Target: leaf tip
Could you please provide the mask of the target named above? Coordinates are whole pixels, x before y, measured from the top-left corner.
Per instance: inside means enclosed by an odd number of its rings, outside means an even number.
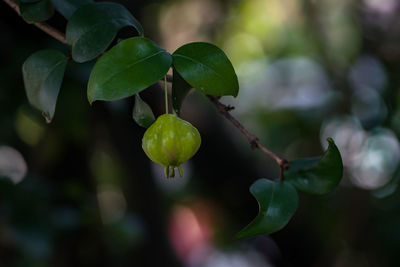
[[[247,238],[254,237],[258,235],[262,235],[262,233],[258,234],[248,232],[247,227],[245,227],[245,228],[241,230],[237,233],[235,234],[234,239],[238,240],[241,239]]]
[[[46,121],[47,124],[51,123],[52,119],[52,118],[48,113],[44,112],[42,112],[42,115]]]
[[[96,101],[96,99],[89,95],[87,96],[88,100],[89,103],[91,107],[93,103],[94,102]]]
[[[240,88],[238,79],[236,75],[236,72],[235,74],[236,78],[234,91],[233,96],[236,98],[238,96],[239,92],[239,88]]]
[[[238,233],[233,237],[237,240],[241,239],[245,237],[242,233],[243,232],[240,232]]]
[[[91,107],[94,101],[95,103],[96,99],[93,95],[92,91],[93,91],[91,86],[90,77],[89,80],[87,91],[87,99]]]

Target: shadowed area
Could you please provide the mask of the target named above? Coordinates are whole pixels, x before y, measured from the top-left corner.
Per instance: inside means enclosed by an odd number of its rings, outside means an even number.
[[[152,266],[229,267],[306,266],[359,267],[370,266],[397,267],[400,242],[400,197],[398,187],[400,179],[400,115],[398,90],[400,86],[400,3],[395,0],[236,0],[153,0],[115,1],[123,5],[142,23],[145,36],[171,53],[186,43],[197,41],[214,43],[223,50],[231,61],[238,77],[240,89],[237,97],[221,97],[220,102],[236,108],[229,111],[270,150],[289,160],[322,155],[328,144],[327,137],[333,138],[343,157],[344,176],[338,188],[325,196],[299,194],[299,207],[287,226],[277,233],[239,240],[233,237],[257,215],[258,205],[248,189],[258,178],[279,179],[279,167],[275,161],[257,149],[252,150],[247,139],[221,115],[209,99],[193,89],[182,103],[181,117],[197,128],[201,136],[201,147],[191,160],[182,164],[184,178],[165,179],[163,167],[150,161],[142,149],[142,138],[146,129],[136,124],[132,117],[134,96],[113,102],[95,101],[91,107],[87,99],[87,83],[95,60],[80,64],[72,61],[68,63],[51,124],[47,124],[40,112],[29,104],[23,84],[22,64],[32,54],[42,49],[56,49],[69,56],[68,48],[36,27],[28,24],[1,0],[0,7],[0,266],[64,267],[75,266]],[[139,95],[152,109],[156,117],[165,113],[163,83],[151,86]],[[64,33],[67,21],[56,11],[47,22]],[[138,34],[133,27],[123,27],[112,44]]]

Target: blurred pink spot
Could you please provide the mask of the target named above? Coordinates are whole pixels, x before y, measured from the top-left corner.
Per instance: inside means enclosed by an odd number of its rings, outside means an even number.
[[[191,263],[196,265],[205,260],[212,251],[212,228],[210,224],[209,216],[207,209],[204,205],[199,205],[195,209],[182,206],[177,206],[173,209],[169,225],[169,238],[176,253],[179,259],[186,263]]]

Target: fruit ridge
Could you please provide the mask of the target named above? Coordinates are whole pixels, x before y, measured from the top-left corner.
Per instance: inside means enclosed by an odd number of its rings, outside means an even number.
[[[187,121],[183,120],[172,114],[165,114],[158,117],[156,121],[148,128],[143,137],[142,142],[142,147],[147,156],[153,161],[165,167],[165,171],[166,177],[174,177],[174,168],[177,167],[181,176],[183,176],[183,172],[180,165],[192,157],[196,153],[200,146],[201,142],[201,138],[197,129]]]

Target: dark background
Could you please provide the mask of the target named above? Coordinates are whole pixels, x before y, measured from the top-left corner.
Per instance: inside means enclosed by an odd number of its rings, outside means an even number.
[[[280,173],[276,164],[259,151],[252,151],[245,139],[236,129],[222,118],[204,96],[194,92],[184,102],[182,116],[198,128],[202,137],[202,146],[196,155],[184,166],[185,177],[166,180],[160,167],[150,162],[141,149],[141,139],[145,130],[132,121],[133,98],[111,103],[96,102],[91,108],[86,99],[86,83],[94,62],[82,64],[69,63],[59,96],[54,121],[47,125],[40,113],[29,105],[24,90],[21,67],[27,56],[40,49],[53,48],[67,52],[65,47],[35,27],[26,23],[1,0],[0,9],[0,148],[11,147],[20,152],[29,170],[21,182],[6,178],[0,179],[0,266],[399,266],[398,253],[400,246],[400,200],[397,188],[398,180],[400,117],[398,110],[400,53],[400,5],[396,0],[335,1],[281,1],[277,0],[221,1],[214,0],[144,1],[121,1],[143,24],[146,35],[171,52],[184,43],[192,41],[208,41],[218,44],[232,60],[240,80],[241,90],[237,99],[223,98],[222,102],[236,106],[233,114],[270,149],[289,159],[320,155],[326,145],[325,137],[332,136],[341,150],[345,166],[345,175],[341,184],[335,191],[325,196],[300,195],[300,207],[289,224],[276,234],[235,241],[234,235],[257,214],[257,204],[248,191],[249,186],[258,178],[276,179]],[[159,116],[163,111],[163,92],[158,84],[140,94]],[[57,12],[48,23],[64,32],[66,22]],[[122,29],[117,38],[126,38],[135,33],[129,29]],[[11,156],[0,149],[0,163]]]

